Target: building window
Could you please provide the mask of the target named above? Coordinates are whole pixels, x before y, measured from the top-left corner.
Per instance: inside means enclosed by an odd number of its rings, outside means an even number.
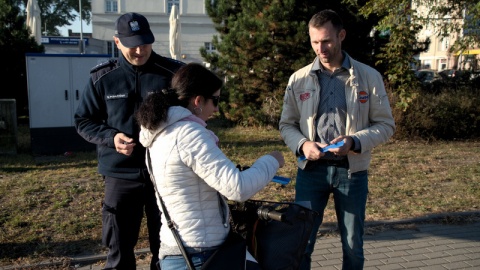
[[[118,13],[118,1],[116,0],[105,0],[105,12],[108,13]]]
[[[444,38],[442,41],[441,46],[441,50],[443,51],[447,51],[449,48],[449,38]]]
[[[112,57],[117,58],[119,56],[119,52],[117,47],[116,47],[114,42],[112,41],[108,41],[107,44],[107,54],[111,56]]]
[[[424,60],[423,63],[422,68],[425,69],[430,69],[432,68],[431,61],[432,60]]]
[[[204,43],[206,51],[208,52],[212,52],[216,50],[216,49],[212,43],[210,42],[206,42]]]
[[[178,7],[177,8],[178,12],[180,9],[180,0],[167,0],[167,13],[171,14],[171,10],[174,5]]]

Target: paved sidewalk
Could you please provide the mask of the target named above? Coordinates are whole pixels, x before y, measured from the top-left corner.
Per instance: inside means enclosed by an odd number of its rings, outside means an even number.
[[[370,226],[366,227],[365,244],[365,270],[390,269],[433,269],[437,270],[446,269],[480,269],[480,220],[475,222],[462,225],[447,225],[440,223],[404,223]],[[324,233],[318,239],[312,259],[312,269],[333,270],[341,269],[342,257],[340,238],[336,233],[330,233],[328,229],[324,229]],[[85,266],[77,269],[81,270],[101,270],[100,266],[93,267]],[[138,265],[137,270],[149,270],[148,265]]]
[[[365,248],[365,270],[389,269],[433,269],[437,270],[448,269],[480,269],[480,218],[478,211],[473,218],[459,219],[439,218],[433,222],[425,220],[386,222],[367,223],[364,248]],[[340,239],[333,225],[326,224],[321,230],[312,259],[312,269],[341,269],[342,255]],[[91,270],[101,270],[106,255],[97,255],[80,258],[72,258],[71,267],[66,269]],[[138,250],[138,259],[137,270],[149,270],[149,253],[147,249]],[[61,268],[36,265],[36,267],[24,267],[20,268],[10,267],[0,268],[1,270],[20,269],[63,269]]]
[[[365,259],[366,258],[364,270],[372,269],[433,269],[437,270],[444,269],[480,269],[480,222],[478,222],[463,225],[421,224],[395,225],[382,230],[380,226],[376,232],[367,229],[367,234],[364,238]],[[339,236],[328,238],[318,238],[313,257],[312,269],[341,269],[342,252]]]

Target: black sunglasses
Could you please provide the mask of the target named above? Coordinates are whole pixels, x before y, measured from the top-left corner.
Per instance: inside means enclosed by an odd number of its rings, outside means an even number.
[[[211,97],[206,97],[206,99],[211,99],[213,102],[213,104],[216,108],[217,107],[219,102],[220,96],[209,96]]]

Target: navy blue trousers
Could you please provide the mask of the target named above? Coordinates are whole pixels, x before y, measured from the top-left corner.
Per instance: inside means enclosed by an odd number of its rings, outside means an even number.
[[[154,188],[147,172],[141,179],[131,180],[108,177],[104,177],[105,183],[105,196],[102,209],[102,244],[109,248],[105,269],[129,270],[136,269],[136,262],[134,253],[134,249],[137,243],[144,211],[147,219],[147,227],[149,236],[150,248],[152,253],[151,270],[157,270],[156,266],[160,244],[159,233],[161,224],[160,217],[160,212],[156,200]]]

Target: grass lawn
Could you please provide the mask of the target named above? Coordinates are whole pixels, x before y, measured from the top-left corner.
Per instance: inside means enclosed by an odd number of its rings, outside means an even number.
[[[19,137],[20,151],[18,155],[0,155],[0,268],[6,265],[31,263],[55,258],[59,259],[102,252],[106,250],[101,246],[101,201],[103,197],[103,181],[96,171],[96,156],[94,152],[76,153],[71,156],[57,156],[35,157],[28,153],[28,133]],[[369,186],[370,191],[367,207],[367,221],[382,220],[392,220],[425,216],[438,213],[478,211],[480,207],[480,141],[425,142],[419,141],[391,141],[373,150],[373,158],[370,169]],[[283,143],[277,130],[262,128],[228,128],[212,127],[220,139],[220,147],[235,163],[248,166],[258,157],[273,150],[281,150],[286,158],[286,166],[277,173],[293,179],[286,187],[272,182],[253,198],[274,201],[292,201],[294,197],[294,187],[296,171],[296,159]],[[331,201],[325,214],[324,222],[333,222],[335,217]],[[138,248],[147,247],[146,228],[142,227]]]

